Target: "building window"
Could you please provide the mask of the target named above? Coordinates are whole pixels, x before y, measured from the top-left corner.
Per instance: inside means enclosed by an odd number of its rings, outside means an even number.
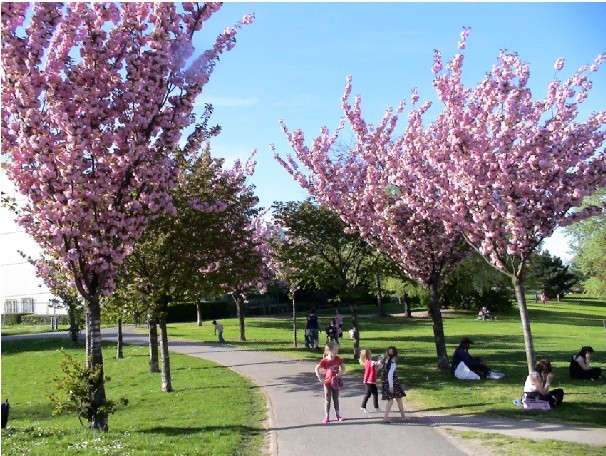
[[[4,306],[4,313],[8,314],[12,314],[17,313],[17,305],[18,303],[16,299],[5,299]]]
[[[35,307],[35,303],[34,298],[29,297],[27,298],[22,298],[21,301],[21,312],[24,313],[33,313],[35,312],[34,307]]]

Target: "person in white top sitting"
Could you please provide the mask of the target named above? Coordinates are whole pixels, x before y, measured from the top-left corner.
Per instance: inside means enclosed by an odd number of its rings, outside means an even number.
[[[527,377],[524,387],[524,399],[538,399],[548,401],[552,408],[561,404],[563,400],[564,392],[561,388],[550,390],[554,375],[552,371],[551,363],[547,360],[543,360],[536,364],[535,369]]]

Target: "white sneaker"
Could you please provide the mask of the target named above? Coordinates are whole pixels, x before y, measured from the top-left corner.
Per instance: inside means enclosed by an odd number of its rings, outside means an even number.
[[[360,410],[365,413],[368,413],[366,408],[362,407],[361,406]]]
[[[491,379],[498,380],[502,379],[504,376],[505,375],[497,372],[491,372],[488,376],[487,378]]]
[[[375,408],[374,411],[377,413],[379,413],[383,411],[379,408]]]

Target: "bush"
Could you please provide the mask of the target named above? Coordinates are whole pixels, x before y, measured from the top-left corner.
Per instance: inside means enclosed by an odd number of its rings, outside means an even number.
[[[46,392],[53,406],[53,415],[68,414],[75,414],[84,427],[83,419],[88,420],[89,416],[94,416],[96,421],[101,414],[110,414],[115,412],[116,404],[112,401],[107,399],[102,407],[95,407],[94,400],[98,385],[110,381],[110,377],[102,375],[102,364],[88,368],[77,362],[65,351],[61,349],[64,359],[60,363],[60,367],[63,373],[63,377],[55,377],[54,382],[54,387],[52,391]],[[128,405],[128,399],[124,396],[119,400],[122,405]]]
[[[50,325],[53,317],[52,315],[26,314],[22,316],[21,321],[22,324],[37,325]],[[69,316],[64,314],[60,314],[56,316],[57,320],[57,324],[62,325],[69,325]]]
[[[13,325],[20,324],[22,321],[22,317],[28,314],[19,313],[17,314],[2,314],[1,317],[1,324],[4,325]]]

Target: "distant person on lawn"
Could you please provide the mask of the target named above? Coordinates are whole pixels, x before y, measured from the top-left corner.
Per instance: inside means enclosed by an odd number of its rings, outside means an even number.
[[[312,348],[319,348],[319,324],[315,309],[312,308],[306,322],[306,329],[309,329],[310,333],[310,340]]]
[[[583,346],[579,352],[572,357],[569,368],[571,379],[589,379],[594,380],[599,378],[602,372],[601,368],[595,367],[591,367],[590,364],[591,358],[594,351],[591,346]]]
[[[339,309],[337,307],[336,311],[335,320],[336,326],[338,330],[338,338],[342,338],[343,337],[343,333],[342,329],[343,325],[343,320],[344,318]]]
[[[216,336],[218,333],[218,341],[221,342],[225,342],[222,335],[223,333],[223,328],[221,324],[220,324],[215,320],[213,320],[212,323],[214,327],[214,331]]]
[[[461,341],[458,347],[456,348],[452,358],[451,373],[454,375],[459,363],[463,362],[468,368],[482,378],[487,378],[496,380],[501,379],[504,375],[493,371],[489,368],[485,361],[479,358],[471,356],[468,351],[473,341],[466,337],[461,340]]]
[[[332,341],[338,344],[339,343],[338,334],[338,328],[336,324],[336,320],[333,318],[330,323],[326,328],[327,342],[327,343]]]
[[[536,364],[534,371],[527,377],[524,387],[524,398],[547,401],[550,405],[553,408],[562,403],[564,395],[564,390],[560,389],[549,390],[554,377],[551,364],[548,360],[543,360]]]

